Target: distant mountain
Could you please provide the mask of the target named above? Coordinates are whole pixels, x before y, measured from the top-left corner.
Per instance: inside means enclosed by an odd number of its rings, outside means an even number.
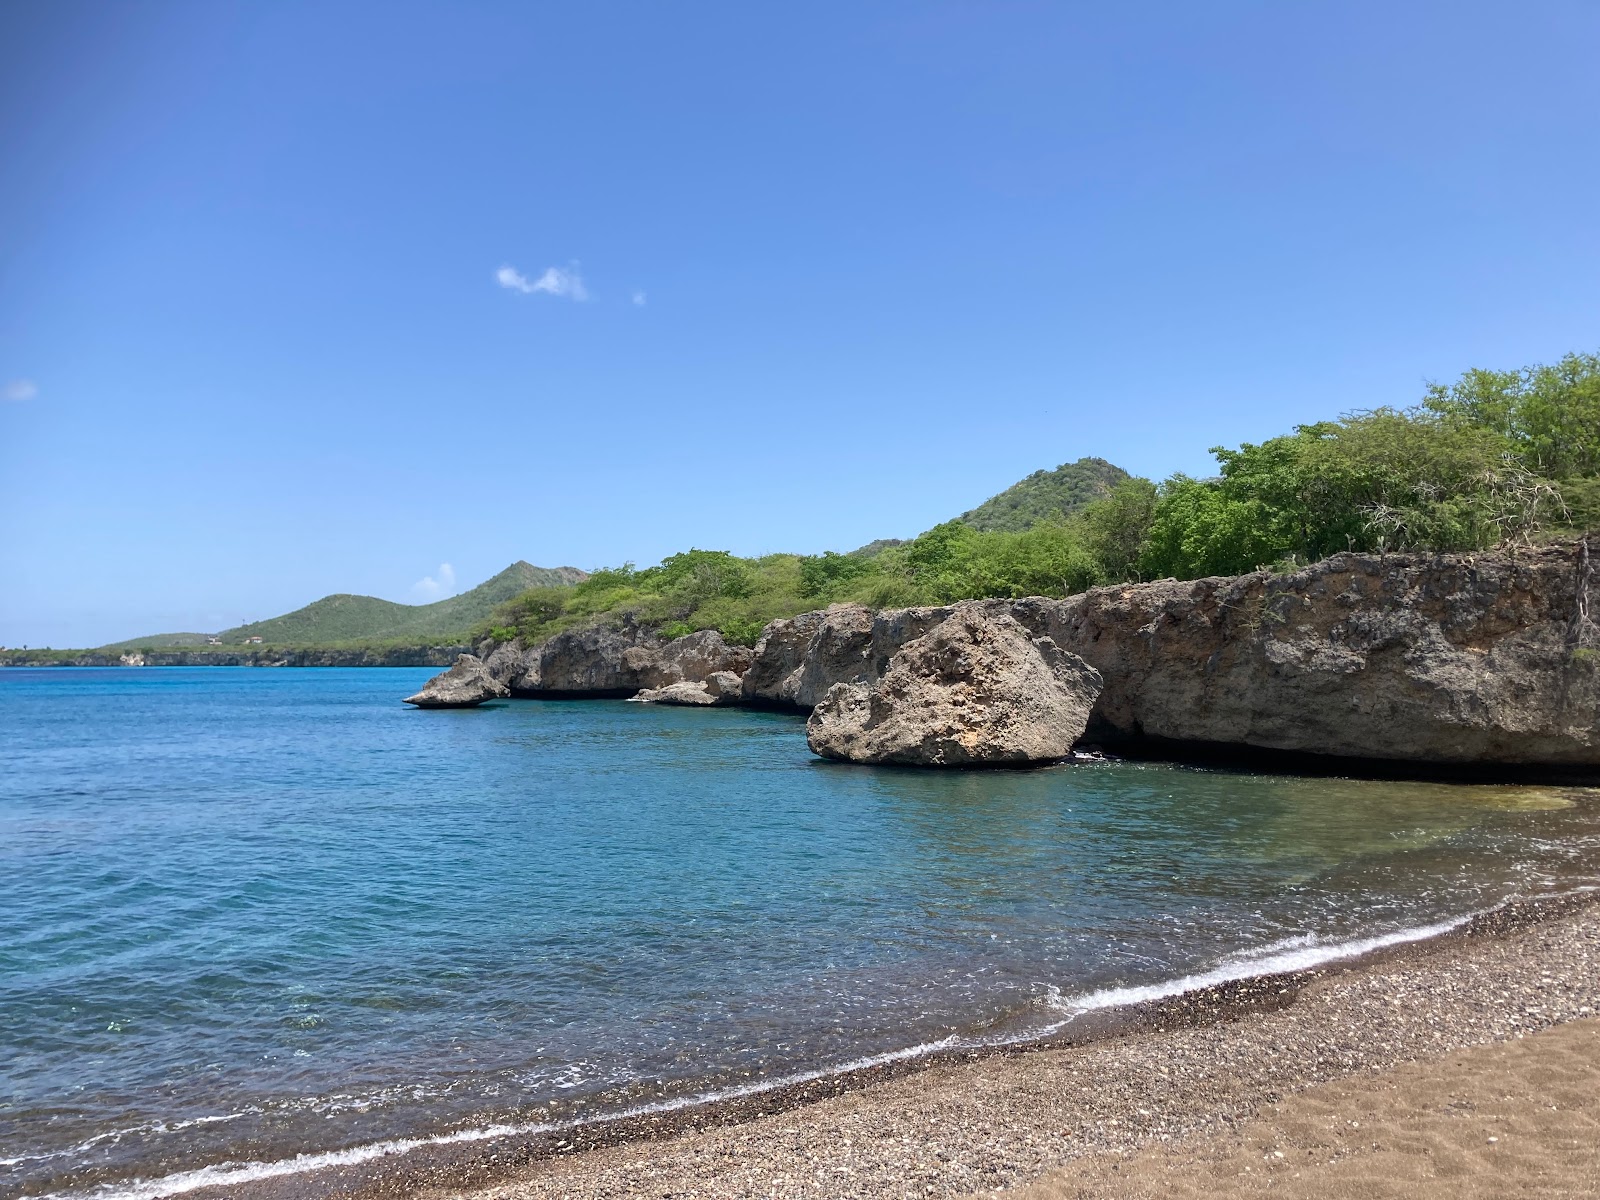
[[[1050,470],[1037,471],[962,516],[961,520],[981,531],[1021,531],[1046,521],[1067,515],[1110,492],[1118,483],[1130,477],[1128,472],[1101,458],[1086,457]]]
[[[572,567],[540,568],[521,560],[473,589],[429,605],[406,605],[369,596],[339,594],[327,596],[291,613],[223,631],[220,635],[168,634],[132,639],[103,648],[108,650],[207,644],[208,636],[218,636],[223,645],[240,645],[257,636],[264,644],[310,646],[369,640],[416,639],[420,641],[449,641],[461,638],[490,615],[498,605],[533,587],[568,586],[587,578],[587,573]]]

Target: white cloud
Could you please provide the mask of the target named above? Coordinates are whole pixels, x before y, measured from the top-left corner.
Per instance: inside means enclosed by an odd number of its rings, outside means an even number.
[[[645,306],[647,302],[647,297],[645,291],[635,289],[632,294],[632,303],[636,306]]]
[[[33,381],[26,379],[16,379],[5,384],[0,394],[7,401],[24,401],[34,398],[38,393],[38,388]]]
[[[579,273],[577,264],[573,263],[567,268],[549,267],[536,279],[531,281],[514,267],[507,265],[500,267],[495,274],[496,281],[501,287],[526,294],[541,293],[582,301],[589,299],[589,294]]]
[[[435,575],[426,576],[412,586],[412,593],[422,601],[427,602],[445,598],[454,594],[457,590],[455,572],[451,564],[441,563]]]

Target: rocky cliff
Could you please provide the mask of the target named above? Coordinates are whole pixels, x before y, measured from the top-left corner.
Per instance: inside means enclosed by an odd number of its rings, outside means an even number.
[[[1231,748],[1431,764],[1493,764],[1600,769],[1600,591],[1584,543],[1536,550],[1471,556],[1339,555],[1297,572],[1101,588],[1063,600],[973,601],[954,606],[877,613],[846,605],[768,625],[743,684],[748,702],[810,709],[837,683],[870,684],[882,677],[896,651],[957,611],[1008,617],[1082,659],[1102,675],[1105,687],[1091,713],[1086,740],[1121,749]]]
[[[647,628],[626,621],[618,625],[599,625],[565,631],[532,647],[516,642],[483,645],[479,650],[491,674],[509,687],[514,697],[631,697],[641,691],[659,689],[683,682],[702,683],[721,671],[743,676],[753,657],[750,648],[728,645],[717,631],[701,631],[673,640],[663,639]]]

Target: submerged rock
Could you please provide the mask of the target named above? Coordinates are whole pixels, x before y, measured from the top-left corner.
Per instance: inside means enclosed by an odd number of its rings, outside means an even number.
[[[710,694],[704,682],[680,682],[659,688],[643,690],[629,699],[634,702],[687,706],[713,706],[718,700]]]
[[[741,702],[742,698],[740,677],[732,672],[722,671],[713,673],[704,681],[686,681],[670,684],[660,688],[643,690],[630,699],[636,702],[691,706],[724,706]]]
[[[510,694],[510,689],[492,676],[483,660],[471,654],[460,654],[450,669],[428,680],[420,692],[406,698],[404,702],[423,708],[454,708],[475,706],[491,699],[504,698]]]
[[[894,654],[877,683],[849,682],[835,683],[807,720],[808,745],[820,756],[856,762],[933,766],[1022,765],[1065,759],[1083,733],[1102,684],[1099,673],[1046,637],[1036,638],[1011,616],[977,605],[963,606]]]

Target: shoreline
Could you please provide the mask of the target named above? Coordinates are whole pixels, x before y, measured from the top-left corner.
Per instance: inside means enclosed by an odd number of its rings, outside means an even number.
[[[805,1128],[825,1125],[834,1107],[899,1110],[890,1093],[919,1092],[922,1084],[961,1087],[959,1080],[1030,1073],[1033,1065],[1061,1056],[1104,1054],[1107,1049],[1141,1039],[1158,1042],[1257,1022],[1293,1010],[1305,995],[1346,981],[1377,978],[1389,970],[1444,968],[1481,950],[1534,936],[1542,929],[1577,923],[1592,941],[1600,941],[1600,889],[1577,889],[1555,895],[1518,899],[1453,922],[1320,948],[1327,957],[1303,968],[1250,973],[1248,961],[1157,984],[1075,998],[1093,1001],[1040,1032],[974,1037],[953,1046],[940,1042],[716,1092],[669,1099],[608,1116],[548,1123],[530,1121],[371,1144],[259,1164],[221,1164],[154,1179],[57,1192],[56,1196],[156,1197],[167,1196],[324,1197],[384,1198],[420,1194],[453,1195],[482,1190],[500,1200],[527,1195],[616,1195],[614,1178],[590,1192],[570,1175],[652,1172],[661,1154],[700,1139],[751,1138],[749,1131],[773,1123]],[[1593,1009],[1600,1011],[1599,968],[1588,979]],[[738,1188],[702,1194],[738,1196],[767,1194]],[[959,1194],[945,1183],[929,1194]],[[791,1194],[865,1194],[826,1190]],[[702,1195],[698,1179],[688,1190]]]

